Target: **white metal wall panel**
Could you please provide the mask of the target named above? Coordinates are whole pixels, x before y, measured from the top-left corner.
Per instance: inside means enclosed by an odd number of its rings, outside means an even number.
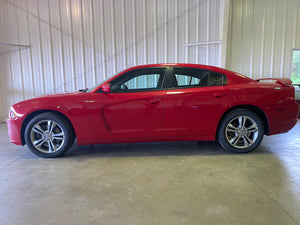
[[[129,67],[141,64],[173,62],[183,62],[208,64],[220,66],[221,52],[222,47],[220,43],[205,45],[184,46],[185,44],[221,40],[223,19],[220,15],[224,15],[222,6],[226,0],[0,0],[0,43],[31,46],[30,48],[10,47],[0,47],[1,106],[0,111],[0,119],[5,120],[10,105],[19,101],[44,94],[58,92],[73,91],[94,85]]]
[[[228,41],[227,60],[226,67],[235,71],[246,74],[253,78],[274,77],[283,77],[290,78],[292,62],[292,49],[300,46],[300,22],[298,14],[300,8],[300,4],[299,0],[262,0],[258,1],[252,0],[231,0],[231,17],[229,27]]]
[[[10,74],[9,65],[9,59],[8,61],[9,53],[8,55],[9,48],[6,46],[1,45],[3,46],[0,46],[1,50],[0,57],[0,96],[0,120],[4,117],[5,113],[6,105],[13,101],[13,95],[10,91],[10,89],[6,87],[12,85],[8,85],[9,81]],[[6,11],[2,10],[0,10],[0,27],[4,29],[6,28],[4,21],[4,19],[7,15],[7,8]],[[6,41],[5,39],[4,32],[0,32],[0,39],[4,41]],[[5,3],[1,1],[0,2],[0,9],[2,9],[5,7]]]

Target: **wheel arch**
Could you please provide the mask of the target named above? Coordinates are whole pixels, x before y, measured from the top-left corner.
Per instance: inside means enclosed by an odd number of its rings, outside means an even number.
[[[38,111],[31,112],[31,113],[27,115],[22,124],[21,129],[21,137],[22,145],[24,145],[26,144],[25,137],[25,130],[27,125],[31,119],[38,115],[43,113],[50,112],[58,115],[62,117],[67,121],[68,121],[71,127],[75,137],[76,137],[76,133],[72,123],[71,122],[68,117],[63,114],[63,113],[53,110],[36,110]]]
[[[269,134],[269,122],[267,116],[263,110],[256,106],[252,105],[237,105],[227,110],[222,116],[219,121],[218,126],[216,132],[216,136],[217,138],[218,131],[221,123],[223,119],[227,114],[236,109],[246,109],[251,111],[257,114],[263,123],[264,129],[264,134],[267,135]]]

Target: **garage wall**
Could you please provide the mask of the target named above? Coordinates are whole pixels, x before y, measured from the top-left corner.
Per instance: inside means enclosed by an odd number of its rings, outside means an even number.
[[[254,78],[273,77],[285,77],[290,78],[292,62],[292,49],[300,46],[300,16],[297,15],[300,10],[300,0],[231,0],[230,15],[231,15],[229,24],[226,67]]]
[[[9,45],[0,45],[1,65],[0,69],[1,85],[1,119],[6,118],[9,106],[13,103],[39,95],[56,92],[72,91],[92,86],[117,73],[128,67],[141,64],[168,62],[179,62],[200,63],[221,66],[224,61],[221,53],[224,48],[222,42],[224,15],[224,6],[228,0],[116,0],[93,0],[89,1],[81,0],[0,0],[0,30],[0,43]]]

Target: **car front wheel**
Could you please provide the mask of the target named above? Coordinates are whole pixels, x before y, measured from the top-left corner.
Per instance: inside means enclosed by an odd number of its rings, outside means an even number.
[[[235,109],[227,114],[223,119],[219,127],[218,134],[218,140],[221,146],[227,150],[236,153],[246,153],[251,151],[255,149],[261,142],[263,138],[264,134],[264,128],[262,123],[259,117],[253,112],[249,110],[243,109]]]
[[[47,113],[43,113],[36,116],[27,124],[25,131],[25,140],[27,145],[32,152],[37,155],[43,157],[48,158],[61,156],[63,154],[71,147],[74,141],[74,133],[72,128],[70,124],[67,120],[60,116],[54,113],[48,112]]]

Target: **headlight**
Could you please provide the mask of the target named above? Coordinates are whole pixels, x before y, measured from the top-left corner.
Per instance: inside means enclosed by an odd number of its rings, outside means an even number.
[[[15,112],[13,108],[11,107],[9,111],[9,118],[12,119],[16,118],[17,117]]]

